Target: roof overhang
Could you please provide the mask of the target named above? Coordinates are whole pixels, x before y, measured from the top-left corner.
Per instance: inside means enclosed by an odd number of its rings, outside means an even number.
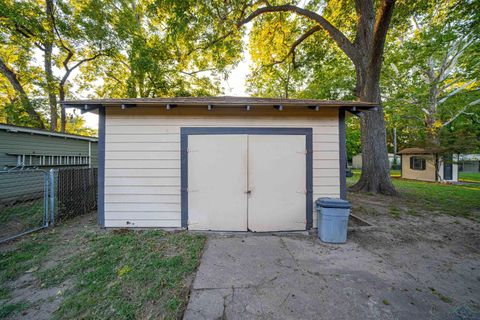
[[[31,128],[4,124],[0,124],[0,130],[3,130],[7,132],[16,133],[20,132],[21,133],[25,133],[39,135],[64,138],[80,140],[86,140],[92,142],[98,142],[98,138],[94,137],[84,136],[72,134],[68,134],[56,132],[53,132],[45,130]]]
[[[304,99],[284,99],[266,98],[244,97],[175,97],[173,98],[141,98],[119,99],[97,99],[87,100],[65,101],[61,103],[67,108],[75,108],[80,109],[82,113],[89,112],[96,112],[101,107],[117,108],[126,109],[138,107],[153,107],[164,108],[168,110],[179,107],[200,108],[204,108],[208,110],[212,110],[216,108],[242,108],[249,111],[253,108],[274,108],[280,111],[289,108],[303,108],[309,110],[317,111],[324,108],[342,108],[358,116],[365,111],[378,110],[379,103],[352,101],[330,100]]]

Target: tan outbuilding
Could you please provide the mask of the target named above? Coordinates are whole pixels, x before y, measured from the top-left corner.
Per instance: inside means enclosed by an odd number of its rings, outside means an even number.
[[[442,156],[438,150],[418,148],[406,148],[397,153],[401,155],[401,178],[434,182],[454,182],[458,181],[458,166],[456,162],[456,157],[451,156],[451,157]]]
[[[211,98],[171,98],[70,101],[65,103],[66,107],[73,107],[100,114],[99,135],[99,222],[104,227],[160,227],[187,228],[191,230],[266,231],[305,230],[314,225],[314,200],[320,197],[345,198],[345,110],[356,114],[377,107],[373,103],[310,100],[215,97]]]

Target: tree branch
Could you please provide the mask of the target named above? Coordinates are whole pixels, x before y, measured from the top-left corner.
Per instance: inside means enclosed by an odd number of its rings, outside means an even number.
[[[44,124],[39,113],[35,110],[23,86],[18,79],[17,75],[0,57],[0,73],[4,75],[10,83],[19,97],[25,110],[31,118],[33,118],[39,128],[44,129]]]
[[[274,65],[283,63],[287,60],[289,56],[292,56],[292,63],[295,69],[296,65],[295,64],[295,50],[302,42],[315,33],[320,30],[322,29],[318,25],[313,27],[303,34],[294,42],[290,48],[288,53],[284,56],[284,58],[280,60],[276,60],[269,64],[265,65],[262,66],[266,67],[270,67]]]
[[[214,68],[209,68],[205,69],[197,70],[189,72],[185,71],[171,71],[174,72],[178,72],[182,74],[194,77],[198,74],[204,72],[212,71],[216,71],[218,69]]]
[[[257,9],[245,18],[237,22],[237,26],[240,27],[257,17],[263,14],[277,12],[292,12],[316,22],[323,29],[328,33],[331,39],[335,41],[340,48],[350,59],[355,65],[358,61],[359,57],[355,47],[345,35],[322,16],[314,12],[289,4],[263,7]]]
[[[463,84],[463,85],[457,88],[438,101],[438,104],[441,104],[451,97],[462,91],[467,87],[473,83],[477,81],[476,80],[477,79],[472,80]]]
[[[396,0],[383,0],[378,11],[376,21],[374,28],[373,42],[370,65],[379,68],[382,64],[384,48],[386,38],[390,23],[393,13]]]
[[[15,30],[21,34],[23,36],[28,39],[35,37],[35,34],[26,28],[17,24],[14,24]],[[45,51],[45,47],[39,42],[35,41],[33,41],[33,44],[42,51]]]
[[[94,60],[103,55],[106,55],[103,53],[98,53],[91,57],[83,59],[79,61],[71,67],[68,67],[68,63],[71,57],[70,52],[69,53],[66,60],[65,58],[64,63],[64,65],[66,72],[62,78],[59,85],[63,86],[66,82],[68,78],[72,71],[73,71],[81,65],[81,64]]]
[[[297,47],[298,46],[305,40],[312,35],[317,32],[321,30],[321,27],[317,25],[310,29],[302,35],[294,42],[290,48],[289,53],[288,51],[287,57],[290,55],[292,55],[292,60],[293,66],[295,69],[295,51]]]
[[[290,48],[288,53],[280,60],[276,60],[271,63],[267,64],[261,66],[258,70],[254,71],[254,75],[256,74],[262,69],[266,67],[271,67],[275,65],[283,63],[287,60],[289,56],[292,56],[292,63],[294,68],[296,68],[297,67],[295,61],[295,50],[298,45],[299,45],[310,36],[317,32],[317,31],[321,30],[321,27],[317,25],[313,27],[303,34],[294,42]]]
[[[473,42],[473,38],[468,38],[468,35],[465,42],[462,46],[461,43],[462,38],[455,42],[451,47],[447,49],[447,53],[439,71],[436,81],[441,82],[445,80],[449,76],[450,72],[456,65],[459,58],[463,53]]]
[[[480,99],[476,99],[478,100],[473,101],[466,105],[457,113],[447,121],[442,124],[442,127],[444,127],[448,125],[458,118],[459,116],[463,114],[467,111],[469,107],[479,104],[480,104]]]

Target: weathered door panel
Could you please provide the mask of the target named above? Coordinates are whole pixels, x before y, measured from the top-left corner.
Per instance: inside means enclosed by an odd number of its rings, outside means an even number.
[[[248,186],[249,190],[248,209],[248,229],[256,232],[271,231],[306,230],[306,159],[305,136],[301,135],[248,135]]]
[[[246,231],[247,231],[247,147],[247,135],[191,135],[189,139],[188,154],[188,225],[190,230]]]
[[[444,170],[443,175],[443,180],[452,180],[453,178],[453,160],[452,156],[444,156],[443,159],[443,166]]]

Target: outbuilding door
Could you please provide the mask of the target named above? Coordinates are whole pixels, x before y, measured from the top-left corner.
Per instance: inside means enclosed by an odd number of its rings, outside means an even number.
[[[305,230],[306,226],[306,144],[304,135],[232,135],[194,135],[189,137],[188,144],[188,228],[192,230],[246,231],[272,231]]]
[[[443,176],[443,180],[453,180],[453,169],[452,156],[444,156],[443,159],[443,165],[444,169]]]

